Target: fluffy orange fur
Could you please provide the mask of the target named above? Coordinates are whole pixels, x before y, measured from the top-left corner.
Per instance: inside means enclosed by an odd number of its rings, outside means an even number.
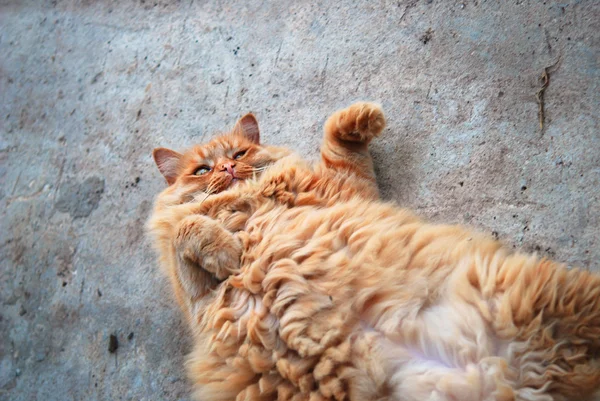
[[[195,345],[186,365],[198,400],[473,400],[597,400],[600,396],[600,276],[529,255],[511,253],[495,240],[462,227],[429,224],[393,204],[379,201],[368,143],[382,132],[385,122],[381,108],[371,103],[357,103],[332,115],[326,122],[321,162],[313,167],[288,150],[260,145],[256,119],[251,115],[243,117],[229,134],[181,154],[164,149],[155,150],[155,160],[170,186],[158,196],[149,228],[176,297],[192,329]]]

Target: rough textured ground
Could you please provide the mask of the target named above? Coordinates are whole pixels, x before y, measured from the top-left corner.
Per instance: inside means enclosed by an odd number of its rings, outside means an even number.
[[[600,269],[600,178],[599,83],[600,7],[596,1],[434,1],[356,2],[263,1],[231,2],[141,0],[137,1],[0,1],[0,400],[185,400],[189,398],[182,367],[183,355],[189,348],[188,337],[142,232],[154,196],[164,185],[149,155],[155,146],[186,147],[231,126],[239,115],[250,110],[259,116],[265,142],[291,146],[307,157],[316,157],[324,120],[329,113],[358,99],[381,101],[388,115],[389,127],[373,148],[383,195],[438,221],[467,223],[497,236],[508,244],[586,268]],[[536,96],[543,68],[557,62],[545,94],[545,130],[539,128]],[[119,340],[116,352],[108,352],[111,333]]]

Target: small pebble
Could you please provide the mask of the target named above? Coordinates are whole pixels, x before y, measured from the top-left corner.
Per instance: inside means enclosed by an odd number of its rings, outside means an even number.
[[[115,353],[117,350],[119,346],[117,337],[113,334],[111,334],[109,338],[109,340],[108,351],[111,353]]]

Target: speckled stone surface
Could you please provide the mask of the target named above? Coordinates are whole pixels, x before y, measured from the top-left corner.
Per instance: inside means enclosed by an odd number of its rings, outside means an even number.
[[[264,142],[290,146],[307,157],[316,158],[324,119],[335,110],[357,100],[378,100],[387,112],[388,129],[372,147],[383,196],[435,221],[466,223],[494,235],[509,245],[590,269],[600,269],[600,174],[599,85],[600,7],[598,1],[371,1],[367,2],[251,1],[244,2],[204,1],[0,1],[0,381],[0,400],[189,400],[189,392],[182,365],[190,345],[188,335],[142,231],[154,198],[164,184],[151,159],[151,150],[158,145],[181,149],[231,127],[238,116],[251,110],[259,116]],[[537,97],[542,69],[555,63],[545,95],[545,129],[539,130]],[[109,352],[110,334],[118,339],[118,349]]]

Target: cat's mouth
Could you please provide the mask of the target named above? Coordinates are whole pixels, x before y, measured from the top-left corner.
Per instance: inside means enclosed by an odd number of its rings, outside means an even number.
[[[233,175],[227,174],[221,178],[221,182],[213,187],[211,193],[217,194],[231,189],[236,186],[242,182],[246,179],[237,174]]]
[[[237,172],[237,171],[233,173],[235,174],[227,174],[228,178],[228,182],[226,182],[223,189],[221,190],[226,190],[236,186],[243,182],[256,176],[256,175],[261,172],[255,172],[251,174],[247,172]]]

